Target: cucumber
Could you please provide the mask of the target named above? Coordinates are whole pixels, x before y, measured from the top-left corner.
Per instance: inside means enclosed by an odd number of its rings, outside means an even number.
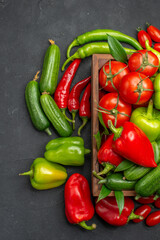
[[[71,126],[61,111],[58,107],[57,105],[51,96],[45,93],[41,95],[40,100],[41,105],[46,115],[52,124],[53,126],[61,137],[66,137],[71,136],[73,131]]]
[[[49,129],[50,123],[42,109],[41,105],[40,104],[40,96],[39,85],[36,81],[38,78],[38,73],[39,73],[38,71],[34,79],[28,83],[25,89],[25,98],[27,106],[30,116],[32,122],[35,128],[40,131],[44,131],[48,133],[48,135],[51,135],[51,133]]]
[[[137,182],[135,186],[135,190],[137,194],[143,197],[147,197],[153,195],[160,187],[160,165],[159,163],[157,167],[153,169],[147,174]]]
[[[40,81],[40,92],[47,92],[51,94],[52,95],[55,91],[57,85],[58,77],[60,62],[60,50],[58,46],[51,40],[49,40],[51,44],[48,48],[45,54],[43,65],[42,73]]]

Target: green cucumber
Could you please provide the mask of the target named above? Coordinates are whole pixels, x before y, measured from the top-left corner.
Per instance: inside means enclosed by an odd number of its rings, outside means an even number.
[[[135,190],[137,194],[143,197],[147,197],[153,195],[160,187],[160,165],[159,163],[157,167],[153,169],[147,174],[137,182],[135,186]]]
[[[27,106],[30,116],[32,122],[35,128],[40,131],[44,131],[48,133],[48,135],[51,135],[51,133],[49,129],[50,123],[46,116],[45,115],[40,104],[40,97],[39,84],[35,81],[39,78],[38,77],[39,72],[38,71],[34,79],[28,83],[25,89],[25,98]]]
[[[54,93],[57,86],[58,77],[60,62],[60,51],[59,47],[55,44],[53,40],[49,40],[49,41],[51,44],[48,48],[45,55],[43,65],[42,73],[40,81],[40,92],[47,92],[51,94],[51,95]]]
[[[51,96],[46,93],[43,93],[40,98],[40,102],[43,109],[46,115],[52,124],[53,126],[61,137],[66,137],[71,136],[73,131],[71,126],[61,111],[58,107],[54,100]]]

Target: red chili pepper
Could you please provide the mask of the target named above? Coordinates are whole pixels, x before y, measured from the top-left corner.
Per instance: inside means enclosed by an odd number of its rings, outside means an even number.
[[[116,166],[118,166],[123,160],[123,158],[119,155],[114,152],[112,148],[112,142],[114,135],[115,134],[111,134],[103,144],[99,150],[98,153],[98,162],[103,165],[104,169],[100,172],[99,171],[98,175],[106,174],[112,169]]]
[[[149,215],[151,211],[151,207],[148,205],[143,205],[139,207],[135,210],[134,214],[135,213],[137,215],[142,216],[143,219],[133,219],[133,222],[138,223],[142,221]]]
[[[123,127],[117,128],[114,127],[111,120],[109,120],[108,123],[110,130],[114,133],[114,137],[112,143],[113,150],[118,154],[127,159],[135,163],[144,167],[156,167],[157,165],[154,159],[154,153],[152,145],[148,138],[142,130],[132,122],[124,122]]]
[[[138,36],[138,40],[141,45],[144,49],[146,48],[145,43],[146,39],[147,40],[149,41],[149,45],[152,46],[152,42],[151,38],[147,32],[143,30],[139,27],[137,29],[138,33],[137,38]]]
[[[142,204],[149,204],[154,202],[155,200],[154,201],[154,196],[152,195],[153,196],[146,197],[142,197],[136,196],[135,199],[136,201]]]
[[[155,200],[154,204],[156,208],[160,208],[160,196],[159,198]]]
[[[79,137],[81,132],[81,131],[83,127],[87,124],[88,120],[91,116],[90,103],[89,98],[90,100],[91,90],[91,84],[89,83],[86,88],[82,97],[80,104],[79,111],[79,115],[81,118],[83,122],[81,126],[79,127],[78,132]]]
[[[160,30],[154,26],[147,23],[146,22],[147,26],[147,31],[150,36],[152,40],[159,43],[160,41]]]
[[[148,216],[146,220],[146,224],[149,226],[154,226],[160,223],[160,211],[156,211],[154,212],[153,212]]]
[[[68,108],[69,110],[72,114],[72,120],[76,120],[75,119],[76,114],[79,109],[79,101],[80,95],[85,86],[88,84],[91,78],[91,76],[88,76],[90,77],[84,79],[76,84],[72,89],[69,95],[68,100]],[[73,123],[73,129],[75,129],[75,123]]]
[[[96,227],[95,223],[90,226],[87,225],[85,221],[89,220],[93,217],[95,210],[94,212],[94,207],[91,200],[90,191],[89,185],[87,179],[82,175],[78,173],[75,173],[70,176],[65,185],[64,195],[65,199],[65,213],[68,220],[71,224],[78,224],[82,227],[88,230],[92,230],[96,228]]]
[[[155,43],[154,45],[154,49],[159,52],[160,52],[160,43]]]
[[[76,73],[81,62],[81,59],[76,59],[71,63],[63,75],[58,85],[54,94],[54,99],[56,103],[63,113],[68,121],[72,121],[67,117],[65,113],[67,106],[67,102],[68,100],[70,87],[73,79]]]
[[[110,224],[116,226],[121,226],[127,224],[128,221],[137,218],[141,218],[140,216],[136,215],[133,213],[134,207],[134,203],[132,199],[128,197],[125,197],[124,208],[120,216],[119,214],[119,210],[115,197],[106,197],[98,202],[96,205],[95,209],[97,214],[105,221]]]

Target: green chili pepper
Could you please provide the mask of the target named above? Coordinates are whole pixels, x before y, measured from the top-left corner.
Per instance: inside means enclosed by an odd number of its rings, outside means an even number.
[[[32,187],[38,190],[44,190],[54,188],[64,184],[67,178],[67,174],[66,169],[62,166],[58,164],[49,162],[46,159],[42,158],[36,158],[33,162],[29,171],[27,172],[21,173],[18,175],[28,175],[30,176],[30,180]]]
[[[93,54],[109,54],[110,52],[109,46],[107,42],[92,42],[94,43],[89,43],[80,48],[70,57],[66,60],[62,67],[62,71],[64,71],[65,67],[69,62],[74,60],[75,59],[83,59],[92,55]],[[127,54],[131,54],[137,50],[126,48],[124,48]]]
[[[153,100],[155,108],[159,110],[160,110],[160,72],[156,77],[153,84],[154,84],[154,91],[155,91],[153,96]]]
[[[121,32],[109,29],[98,29],[87,32],[79,36],[75,39],[73,41],[69,46],[67,50],[67,58],[71,57],[70,56],[70,52],[73,47],[82,45],[90,42],[99,41],[106,41],[108,38],[108,34],[111,36],[115,37],[118,40],[122,42],[130,44],[132,46],[138,50],[142,49],[142,47],[138,41],[132,37],[129,36]]]
[[[140,128],[142,129],[142,130],[147,136],[151,142],[155,141],[160,139],[160,112],[157,110],[153,108],[153,102],[152,98],[149,102],[148,107],[141,107],[137,108],[132,112],[131,116],[130,121],[134,123]]]
[[[90,153],[90,150],[84,148],[84,141],[80,137],[74,138],[72,137],[68,139],[62,138],[58,139],[54,141],[53,139],[51,143],[51,141],[47,144],[46,149],[49,149],[45,152],[44,156],[47,160],[53,162],[58,163],[63,165],[78,166],[82,166],[84,163],[84,155]],[[58,145],[57,143],[59,142],[59,146],[56,145]]]

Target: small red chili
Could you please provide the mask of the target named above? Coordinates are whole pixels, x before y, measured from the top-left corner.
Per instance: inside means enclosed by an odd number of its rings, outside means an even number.
[[[156,208],[160,208],[160,196],[159,198],[155,200],[154,204]]]
[[[60,81],[58,85],[54,94],[54,99],[56,103],[63,113],[68,121],[73,121],[66,116],[65,111],[67,107],[67,103],[69,95],[69,92],[72,81],[73,80],[76,73],[81,62],[81,59],[76,59],[71,63],[63,75],[63,76]]]
[[[148,216],[146,220],[146,224],[149,226],[154,226],[160,223],[160,211],[156,211],[154,212],[153,212]]]
[[[160,52],[160,43],[155,43],[154,45],[154,49],[159,52]]]
[[[154,196],[152,195],[153,196],[146,197],[142,197],[136,196],[135,199],[136,201],[142,204],[149,204],[154,202],[155,200],[154,201]]]
[[[81,131],[83,127],[87,124],[88,120],[91,116],[90,103],[89,98],[90,100],[91,90],[91,83],[89,83],[86,88],[82,97],[80,104],[79,111],[79,115],[81,118],[83,122],[81,126],[79,127],[78,132],[79,137],[81,132]]]
[[[134,211],[135,214],[143,217],[143,219],[133,219],[133,222],[138,223],[142,221],[148,216],[151,211],[151,207],[148,205],[143,205],[139,207]]]
[[[151,38],[147,32],[143,30],[139,27],[137,29],[138,33],[137,38],[138,36],[138,40],[141,45],[144,49],[146,48],[145,43],[146,40],[149,40],[149,45],[152,46],[152,42]]]
[[[147,31],[150,36],[152,40],[159,43],[160,41],[160,30],[154,26],[147,23],[146,22],[147,26]]]
[[[73,122],[75,119],[76,114],[79,109],[79,104],[80,106],[79,101],[80,95],[85,86],[88,84],[91,78],[91,76],[87,77],[89,78],[86,78],[79,82],[75,85],[74,86],[71,91],[68,98],[68,108],[72,115],[72,118]],[[75,123],[74,121],[73,123],[73,131],[75,128]]]

